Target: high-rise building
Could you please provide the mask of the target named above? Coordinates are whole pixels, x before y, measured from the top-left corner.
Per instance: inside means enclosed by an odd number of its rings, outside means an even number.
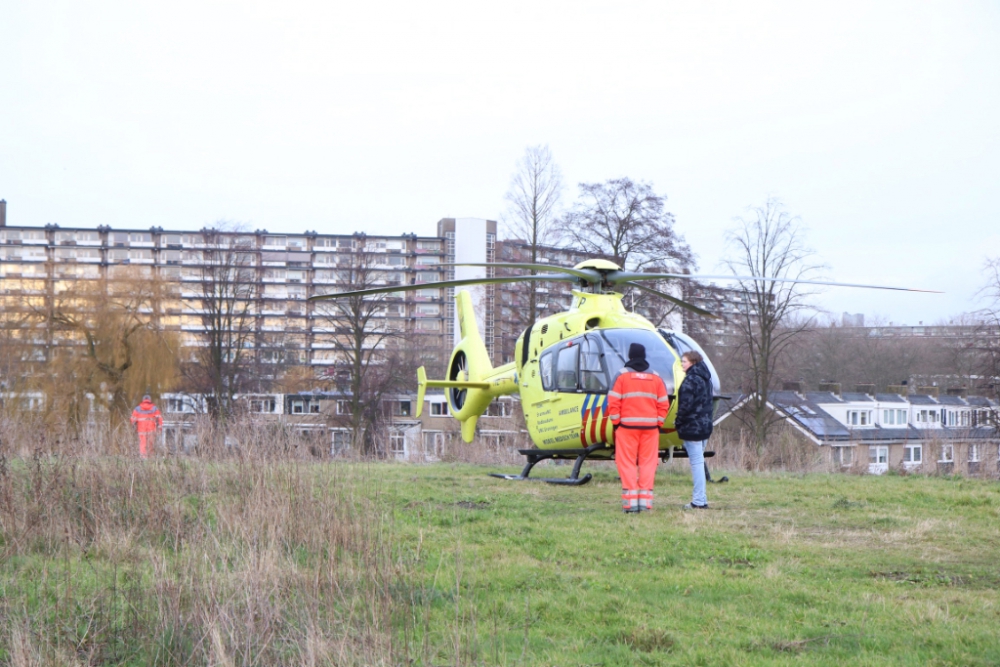
[[[207,329],[206,291],[223,253],[237,253],[252,286],[239,297],[253,301],[250,308],[254,352],[259,362],[307,364],[318,367],[335,365],[339,358],[330,338],[337,335],[337,314],[326,301],[310,302],[307,297],[353,288],[428,283],[444,279],[443,266],[452,258],[465,262],[463,255],[448,255],[444,237],[415,235],[389,236],[363,234],[335,235],[307,232],[300,234],[273,234],[266,231],[187,231],[159,229],[64,228],[51,224],[44,227],[4,226],[0,231],[0,327],[18,341],[29,360],[49,359],[56,348],[81,344],[83,340],[53,326],[53,312],[72,301],[75,292],[134,276],[156,277],[173,286],[156,317],[164,329],[177,332],[187,346],[202,346]],[[395,293],[384,299],[376,324],[440,346],[450,321],[443,289],[432,289]],[[364,285],[357,285],[358,266],[364,264]]]

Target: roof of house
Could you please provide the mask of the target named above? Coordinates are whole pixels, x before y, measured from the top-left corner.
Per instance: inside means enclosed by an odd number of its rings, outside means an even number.
[[[978,407],[993,407],[995,406],[989,398],[978,396],[971,396],[966,399],[967,405]]]
[[[963,398],[959,396],[947,395],[938,397],[938,403],[946,405],[951,405],[966,406],[967,404]]]
[[[857,402],[873,402],[873,398],[869,394],[858,392],[843,392],[841,396],[844,401]]]
[[[878,393],[875,396],[875,398],[878,402],[887,403],[893,402],[904,403],[906,402],[904,398],[898,394]]]
[[[822,444],[853,443],[879,443],[938,440],[994,440],[998,438],[997,430],[991,426],[967,427],[942,427],[937,425],[924,429],[911,425],[895,427],[869,426],[853,429],[841,423],[824,410],[821,403],[830,404],[843,404],[828,392],[810,392],[803,394],[792,391],[776,391],[769,394],[769,403],[786,416],[788,420]],[[748,397],[741,395],[722,402],[719,407],[719,422],[724,419]],[[909,395],[908,399],[918,398],[917,405],[938,405],[930,397],[923,395]],[[887,402],[904,403],[904,398],[891,393]],[[984,405],[992,405],[987,400]]]
[[[912,405],[938,405],[938,402],[931,397],[932,396],[917,394],[910,394],[907,398]]]
[[[817,403],[842,403],[843,401],[834,394],[830,392],[806,392],[805,396],[810,400]]]

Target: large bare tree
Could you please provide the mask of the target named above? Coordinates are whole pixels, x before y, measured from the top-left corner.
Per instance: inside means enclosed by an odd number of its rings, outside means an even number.
[[[553,240],[554,225],[557,219],[557,211],[563,187],[560,170],[547,146],[533,146],[526,149],[524,154],[518,161],[505,198],[508,203],[508,209],[503,219],[509,235],[524,241],[527,252],[524,260],[536,265],[540,259],[539,249]],[[525,314],[523,326],[531,326],[537,318],[537,295],[533,284],[527,283],[519,288],[528,290],[528,310]]]
[[[399,308],[400,300],[396,293],[388,293],[319,301],[316,309],[325,320],[329,332],[325,337],[332,343],[337,356],[336,363],[330,372],[338,390],[346,396],[340,403],[338,420],[351,430],[354,450],[369,455],[377,453],[378,441],[377,434],[384,418],[383,403],[385,396],[398,390],[407,372],[401,367],[403,357],[395,347],[405,333],[388,314],[388,308]],[[342,292],[385,286],[392,273],[380,268],[384,254],[371,252],[362,245],[338,256],[337,291]],[[364,238],[355,242],[364,245]]]
[[[607,258],[628,269],[668,272],[689,272],[694,266],[694,256],[683,237],[674,228],[674,216],[665,209],[666,195],[658,194],[649,183],[632,181],[628,178],[618,178],[599,183],[580,183],[578,199],[559,223],[558,229],[563,239],[590,254]],[[658,326],[663,325],[676,310],[675,305],[642,291],[630,288],[627,294],[628,302]],[[682,296],[676,283],[649,285],[677,297]]]
[[[197,386],[211,397],[210,404],[213,415],[223,423],[231,413],[235,396],[247,380],[254,362],[254,347],[257,331],[257,301],[260,295],[260,270],[253,236],[242,234],[241,227],[228,223],[218,223],[215,227],[203,230],[204,241],[200,285],[200,290],[204,345],[198,347],[195,354],[198,363],[188,370],[194,374]]]
[[[769,396],[777,381],[779,364],[797,337],[811,326],[811,318],[802,316],[809,306],[807,298],[815,292],[795,283],[740,279],[739,284],[746,298],[745,308],[734,319],[740,333],[739,352],[746,370],[741,382],[743,391],[749,395],[748,405],[739,414],[744,427],[748,429],[758,454],[762,451],[771,433],[781,419],[767,407]],[[725,262],[734,275],[791,280],[815,279],[817,273],[822,267],[815,262],[815,255],[805,244],[803,227],[799,219],[788,214],[778,200],[770,198],[762,205],[751,209],[748,215],[737,219],[737,226],[727,234],[728,252]]]
[[[634,270],[653,269],[668,269],[679,272],[693,265],[693,255],[685,240],[674,228],[674,216],[665,210],[666,196],[656,193],[651,184],[633,181],[628,178],[618,178],[599,183],[580,183],[578,200],[560,221],[559,229],[563,237],[573,245],[591,254],[606,257],[623,267]]]
[[[987,379],[985,385],[992,388],[993,398],[1000,401],[1000,257],[987,259],[984,265],[985,282],[979,294],[986,299],[987,304],[981,313],[981,331],[977,338],[981,362],[981,374]],[[1000,420],[995,419],[996,425],[1000,430]]]

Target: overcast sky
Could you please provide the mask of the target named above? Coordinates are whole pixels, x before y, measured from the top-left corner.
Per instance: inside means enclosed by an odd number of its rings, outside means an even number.
[[[565,202],[573,201],[577,183],[623,176],[650,182],[663,194],[705,272],[718,271],[724,233],[747,208],[775,195],[802,220],[830,279],[945,290],[945,296],[830,289],[819,300],[833,314],[846,310],[911,324],[941,320],[973,308],[984,257],[1000,255],[1000,6],[992,1],[944,2],[497,2],[31,2],[0,0],[0,197],[8,200],[8,223],[196,229],[223,218],[276,232],[433,233],[439,217],[500,217],[513,166],[527,145],[548,144],[565,175]]]

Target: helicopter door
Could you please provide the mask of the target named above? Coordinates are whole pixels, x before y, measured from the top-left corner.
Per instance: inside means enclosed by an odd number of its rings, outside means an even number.
[[[589,393],[608,393],[608,376],[603,363],[603,350],[599,339],[595,336],[588,335],[581,341],[580,350],[579,367],[580,371],[579,384],[580,390]]]
[[[571,341],[568,345],[559,350],[556,363],[556,390],[562,392],[573,392],[577,391],[577,366],[579,354],[579,346],[573,345]]]

